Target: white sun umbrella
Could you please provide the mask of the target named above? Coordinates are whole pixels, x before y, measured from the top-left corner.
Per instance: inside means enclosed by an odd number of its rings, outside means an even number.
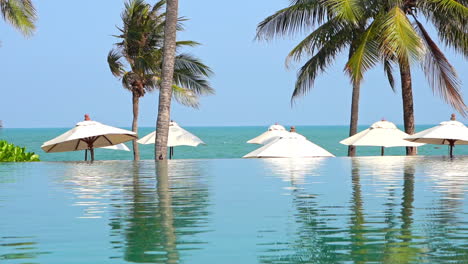
[[[62,152],[82,150],[90,150],[92,162],[94,159],[94,148],[97,148],[115,145],[135,139],[138,136],[134,132],[102,124],[98,122],[90,120],[88,115],[85,115],[85,121],[77,123],[74,128],[55,138],[44,143],[41,147],[46,153],[57,152]]]
[[[270,126],[267,131],[256,137],[247,141],[247,143],[254,144],[265,144],[276,138],[287,136],[289,133],[283,126],[276,123],[275,124]]]
[[[399,147],[406,146],[417,147],[425,144],[422,143],[415,143],[403,140],[410,135],[398,129],[394,123],[387,121],[383,120],[374,123],[368,128],[352,136],[340,141],[340,143],[345,145],[360,146],[377,146],[381,147],[381,155],[384,156],[384,148],[389,147]]]
[[[175,122],[171,121],[169,126],[168,141],[167,145],[170,149],[169,155],[171,159],[173,155],[173,147],[178,146],[197,146],[201,144],[205,144],[201,139],[182,128]],[[156,131],[153,132],[141,138],[137,142],[141,144],[155,144]]]
[[[287,132],[290,133],[286,136],[275,139],[263,146],[258,149],[251,152],[242,157],[245,158],[294,158],[317,157],[334,157],[334,155],[317,145],[313,143],[308,140],[303,136],[297,133],[293,132]]]
[[[468,129],[465,125],[460,122],[456,121],[455,114],[452,114],[450,121],[446,121],[442,122],[437,126],[427,129],[415,134],[405,138],[407,140],[413,142],[432,144],[441,145],[449,145],[450,156],[453,157],[453,145],[468,145]]]

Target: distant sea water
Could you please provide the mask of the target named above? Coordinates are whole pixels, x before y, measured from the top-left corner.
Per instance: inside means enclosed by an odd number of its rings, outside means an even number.
[[[254,144],[247,144],[246,141],[266,131],[268,127],[262,126],[244,126],[240,127],[183,127],[200,138],[207,144],[196,147],[179,146],[175,148],[174,159],[222,159],[239,158],[261,146]],[[28,151],[38,153],[42,161],[79,161],[84,159],[84,151],[79,151],[59,153],[46,153],[39,147],[45,142],[65,132],[72,128],[0,128],[0,139],[4,139],[19,146],[26,147]],[[309,140],[322,147],[337,156],[347,156],[347,146],[338,143],[348,136],[348,126],[296,126],[297,132],[303,135]],[[132,152],[115,150],[97,149],[95,153],[96,160],[133,160]],[[419,155],[447,155],[448,151],[447,146],[426,145],[418,148]],[[380,147],[358,147],[358,156],[380,156]],[[146,160],[153,159],[154,145],[140,145],[141,159]],[[385,155],[405,155],[405,150],[402,146],[393,148],[386,148]],[[468,146],[456,146],[454,151],[455,155],[468,155]],[[152,132],[155,128],[143,127],[139,129],[139,136],[142,137]],[[416,132],[432,127],[432,125],[416,126]],[[365,129],[369,126],[360,126],[358,132]],[[131,149],[131,141],[125,144]]]

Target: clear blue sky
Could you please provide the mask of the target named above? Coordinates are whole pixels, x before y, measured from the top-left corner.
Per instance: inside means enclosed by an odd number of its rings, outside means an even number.
[[[27,40],[4,22],[0,23],[0,61],[1,89],[0,120],[8,127],[70,127],[82,119],[84,113],[89,113],[93,119],[113,126],[130,127],[132,118],[131,95],[109,71],[106,59],[107,54],[116,40],[111,35],[117,33],[116,25],[121,25],[120,15],[124,2],[117,0],[43,1],[35,0],[39,18],[36,34]],[[180,0],[179,15],[191,19],[185,23],[186,31],[178,35],[178,39],[188,39],[200,42],[204,45],[189,51],[199,57],[214,70],[215,74],[211,81],[217,95],[203,98],[201,109],[195,110],[173,103],[172,118],[184,126],[268,125],[277,122],[287,125],[347,125],[349,120],[351,89],[347,78],[343,72],[346,53],[330,69],[317,80],[315,87],[307,96],[297,100],[295,106],[291,108],[290,99],[298,66],[287,71],[284,66],[284,59],[288,52],[299,39],[276,40],[268,43],[254,41],[256,25],[264,18],[288,4],[287,0],[250,1]],[[380,67],[379,68],[366,74],[361,94],[360,124],[369,124],[382,118],[402,125],[402,109],[400,92],[393,94]],[[453,110],[432,93],[418,65],[414,65],[413,75],[416,124],[434,124],[448,119]],[[140,126],[154,127],[157,113],[158,92],[143,97],[140,104]],[[464,87],[464,99],[468,100],[466,88],[468,71],[466,62],[463,57],[445,49],[446,53],[461,77]],[[467,123],[468,119],[459,117],[460,121]]]

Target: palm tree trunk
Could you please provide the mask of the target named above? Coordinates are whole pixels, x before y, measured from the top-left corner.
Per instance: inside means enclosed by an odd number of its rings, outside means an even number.
[[[163,246],[167,259],[167,263],[179,263],[179,253],[177,247],[177,237],[175,225],[173,205],[172,204],[172,192],[171,192],[167,162],[161,162],[156,165],[157,171],[157,192],[159,199],[159,206],[161,214],[161,231],[165,236],[165,240]]]
[[[172,91],[173,76],[175,59],[176,39],[177,24],[178,0],[168,0],[166,6],[166,19],[164,31],[164,45],[163,49],[162,80],[159,96],[158,116],[156,126],[155,153],[155,160],[167,160],[167,146],[170,116],[170,110]]]
[[[403,191],[401,216],[402,222],[401,230],[402,236],[404,242],[411,243],[412,234],[411,233],[411,226],[413,222],[412,216],[413,214],[414,190],[414,184],[415,182],[414,177],[415,171],[413,166],[405,163],[404,170],[404,176]]]
[[[138,125],[139,105],[139,96],[135,90],[133,93],[132,91],[132,100],[133,110],[133,114],[132,131],[138,134]],[[136,161],[140,160],[139,145],[138,147],[137,139],[132,140],[133,145],[133,149],[134,159]]]
[[[349,136],[354,136],[357,132],[358,121],[359,105],[360,89],[360,85],[358,84],[353,84],[352,97],[351,110],[350,125]],[[352,157],[356,155],[356,147],[354,146],[348,146],[348,156]]]
[[[405,60],[402,59],[399,63],[402,89],[403,111],[405,132],[410,135],[414,134],[415,130],[414,117],[414,111],[413,100],[412,87],[411,72],[409,63],[407,59]],[[416,147],[406,147],[406,155],[416,155],[417,151]]]
[[[350,137],[356,134],[357,132],[358,120],[359,106],[360,88],[360,84],[355,82],[353,82],[352,96],[351,109],[350,121],[349,134]],[[348,157],[352,157],[356,155],[356,147],[354,146],[348,146]],[[350,47],[349,54],[349,59],[352,57],[356,49],[356,44],[354,40]]]

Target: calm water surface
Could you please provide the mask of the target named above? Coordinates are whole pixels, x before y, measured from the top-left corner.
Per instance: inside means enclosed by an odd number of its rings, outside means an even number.
[[[128,161],[72,162],[0,163],[0,264],[51,263],[275,263],[468,263],[468,206],[466,200],[468,173],[468,157],[458,157],[452,160],[441,157],[363,157],[359,158],[237,160],[172,160],[165,166],[149,161],[135,163]]]

